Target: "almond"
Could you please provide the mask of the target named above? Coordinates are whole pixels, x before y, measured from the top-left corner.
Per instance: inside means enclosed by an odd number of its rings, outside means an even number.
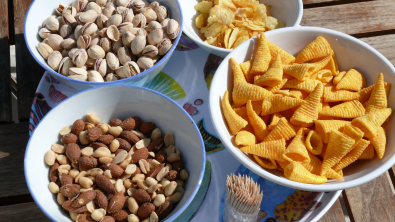
[[[149,202],[151,201],[151,197],[150,196],[146,191],[142,189],[138,189],[138,190],[134,192],[133,197],[138,201],[143,203],[145,202]]]
[[[70,134],[65,134],[67,135],[63,136],[62,141],[64,144],[75,143],[77,142],[78,138],[75,134],[69,133]]]
[[[122,176],[124,172],[124,169],[117,165],[112,163],[108,163],[110,164],[103,164],[102,167],[103,170],[109,170],[111,171],[111,175],[114,179],[115,178]]]
[[[103,190],[105,192],[110,194],[114,194],[116,191],[114,186],[108,178],[103,175],[97,175],[96,178],[96,182],[97,186]]]
[[[179,175],[177,171],[173,170],[172,170],[166,175],[166,179],[170,180],[171,181],[177,180],[179,179]]]
[[[61,179],[62,186],[69,184],[73,184],[73,180],[72,177],[67,174],[63,173],[62,172]]]
[[[99,207],[105,209],[107,209],[108,201],[107,197],[100,190],[95,190],[96,194],[96,196],[94,200],[94,203]]]
[[[95,150],[101,147],[109,148],[108,147],[106,144],[98,142],[94,142],[89,145]]]
[[[123,149],[119,149],[114,152],[115,156],[119,154],[121,152],[126,150]]]
[[[119,149],[123,149],[127,151],[130,151],[131,147],[132,147],[130,143],[127,141],[121,138],[116,138],[117,141],[118,139],[119,145]]]
[[[69,212],[79,213],[83,213],[83,212],[87,211],[87,207],[85,206],[80,207],[76,208],[71,206],[73,202],[73,200],[67,200],[69,201],[65,201],[62,206],[63,209]]]
[[[114,140],[114,136],[113,136],[109,134],[107,135],[103,135],[98,138],[98,141],[107,145],[112,144],[110,143]]]
[[[109,122],[110,126],[118,126],[123,122],[121,120],[117,118],[113,118],[110,122],[110,124]]]
[[[96,222],[92,217],[86,214],[79,214],[77,217],[77,222]]]
[[[164,166],[166,164],[161,164],[157,165],[148,172],[147,177],[150,177],[155,178],[157,175],[161,170]]]
[[[151,133],[156,127],[154,122],[146,122],[140,125],[142,126],[139,127],[139,131],[143,133],[144,134],[151,134]]]
[[[99,139],[99,136],[100,138],[102,131],[101,133],[101,129],[97,127],[94,127],[92,128],[87,131],[87,137],[89,141],[94,142]]]
[[[77,163],[81,155],[81,150],[79,146],[75,143],[69,143],[67,146],[66,151],[66,155],[70,160],[73,163]]]
[[[151,213],[155,211],[155,206],[151,203],[148,202],[144,203],[139,207],[138,212],[138,216],[142,219],[144,219],[150,216]]]
[[[135,117],[131,117],[135,120],[135,129],[138,129],[140,126],[142,122],[141,118],[136,116]]]
[[[183,163],[180,161],[175,161],[177,162],[173,162],[172,165],[172,169],[177,171],[179,172],[183,169],[184,169]]]
[[[50,175],[49,173],[50,181],[53,182],[57,182],[58,178],[58,173],[59,175],[58,170],[59,164],[60,163],[56,162],[51,166],[50,171]]]
[[[119,211],[112,215],[112,216],[116,222],[128,222],[128,217],[129,213],[127,211],[123,210],[119,210]]]
[[[147,148],[143,148],[141,149],[135,150],[137,151],[132,154],[132,159],[131,163],[133,164],[137,164],[139,161],[139,160],[143,159],[147,159],[149,155],[148,149]]]
[[[120,137],[121,137],[131,144],[133,144],[133,145],[139,141],[140,139],[139,137],[130,131],[122,131],[121,135],[120,133]]]
[[[113,217],[109,216],[107,216],[103,217],[100,221],[101,222],[115,222],[115,219]]]
[[[96,192],[94,190],[90,190],[83,193],[76,199],[75,199],[71,205],[73,207],[77,208],[83,206],[84,206],[91,201],[95,199],[96,195]]]
[[[161,205],[157,208],[156,213],[158,215],[159,219],[163,219],[168,215],[169,215],[172,210],[173,210],[174,204],[170,202],[167,201]]]
[[[160,150],[156,153],[155,158],[158,162],[163,163],[166,161],[167,156],[166,152],[162,151],[164,150]]]
[[[108,205],[107,212],[109,214],[113,214],[122,209],[126,200],[125,197],[125,196],[122,192],[118,192],[113,195],[113,196],[110,200]],[[116,219],[115,217],[114,219]]]
[[[80,156],[78,163],[79,161],[79,166],[83,168],[89,169],[96,168],[98,165],[98,159],[94,158],[96,157],[90,156],[82,156],[81,158]]]
[[[71,128],[71,133],[75,135],[79,135],[81,131],[83,131],[85,127],[85,124],[83,120],[79,119],[77,119],[73,124]]]
[[[60,193],[66,197],[70,197],[71,198],[77,196],[80,192],[80,186],[76,184],[69,184],[62,186],[60,189]]]
[[[128,118],[121,123],[120,126],[121,126],[123,130],[127,130],[129,131],[135,129],[135,120],[131,117],[129,118]]]
[[[162,138],[158,138],[160,139],[157,139],[153,141],[149,144],[147,148],[148,148],[149,152],[153,151],[154,152],[158,151],[164,144],[164,139]]]

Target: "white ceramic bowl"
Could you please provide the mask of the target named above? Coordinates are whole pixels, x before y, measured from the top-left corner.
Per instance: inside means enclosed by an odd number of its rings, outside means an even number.
[[[202,48],[207,51],[214,54],[222,57],[226,57],[232,50],[218,47],[205,43],[200,37],[200,33],[198,29],[195,24],[195,19],[198,13],[193,6],[201,1],[193,0],[182,0],[180,2],[183,13],[184,25],[183,29],[184,33]],[[302,0],[259,0],[266,5],[272,5],[270,11],[273,17],[277,18],[286,23],[286,27],[291,27],[298,26],[302,18],[303,12],[303,4]]]
[[[386,152],[383,159],[379,160],[377,157],[371,160],[360,160],[343,169],[344,177],[344,181],[336,180],[330,180],[326,183],[321,185],[305,184],[292,181],[285,178],[282,173],[276,170],[267,170],[262,168],[240,151],[231,141],[231,137],[225,124],[220,107],[220,98],[222,98],[226,90],[232,91],[232,87],[233,75],[229,66],[229,58],[233,57],[240,63],[249,60],[251,57],[256,38],[247,41],[241,45],[226,57],[217,70],[212,82],[210,90],[210,112],[214,128],[227,149],[245,166],[259,175],[281,185],[301,190],[318,191],[332,191],[345,189],[357,186],[372,180],[382,174],[395,164],[395,132],[392,127],[395,123],[395,117],[389,118],[389,122],[383,125],[387,132],[387,141]],[[384,74],[385,81],[393,85],[395,84],[395,70],[393,65],[382,55],[373,48],[365,43],[351,36],[335,31],[327,29],[311,27],[297,27],[293,28],[286,28],[272,31],[266,35],[267,39],[276,44],[291,54],[295,55],[310,42],[320,35],[327,39],[336,54],[340,70],[345,71],[351,68],[355,68],[362,72],[366,78],[368,86],[374,84],[380,72]],[[389,94],[388,101],[388,107],[395,108],[395,90],[391,89]]]
[[[45,59],[40,54],[37,49],[37,46],[42,40],[38,34],[38,32],[42,26],[43,21],[48,17],[52,15],[58,16],[55,10],[61,4],[71,5],[74,0],[35,0],[31,5],[25,19],[24,33],[27,46],[34,59],[47,71],[54,77],[61,82],[66,85],[80,91],[94,87],[119,84],[141,86],[145,83],[151,80],[162,70],[169,60],[177,45],[182,34],[183,20],[181,8],[178,0],[156,0],[162,5],[166,6],[170,12],[171,18],[179,22],[180,26],[180,31],[178,36],[173,42],[173,46],[165,56],[160,59],[153,67],[135,76],[123,79],[117,81],[100,83],[75,80],[64,76],[56,72],[49,67]],[[148,2],[152,2],[154,0],[148,0]]]
[[[176,148],[180,150],[182,154],[182,159],[184,166],[189,172],[189,177],[184,186],[185,190],[184,196],[171,213],[166,220],[171,221],[175,220],[186,208],[191,202],[200,187],[204,173],[206,159],[204,145],[200,132],[191,117],[177,104],[169,98],[154,91],[138,87],[122,86],[111,86],[92,89],[77,94],[64,101],[48,113],[39,124],[33,133],[27,146],[24,163],[25,176],[29,190],[35,201],[44,213],[53,221],[71,221],[70,217],[61,208],[56,201],[56,195],[52,194],[48,189],[49,179],[49,168],[44,161],[44,155],[50,149],[51,144],[60,142],[59,131],[65,126],[70,125],[77,119],[81,118],[86,121],[85,115],[89,112],[94,113],[101,118],[101,122],[108,122],[113,118],[126,119],[132,115],[141,117],[143,121],[152,121],[161,129],[163,133],[173,133],[175,140]]]

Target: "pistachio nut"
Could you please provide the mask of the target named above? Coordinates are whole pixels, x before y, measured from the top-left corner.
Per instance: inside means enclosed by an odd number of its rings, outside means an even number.
[[[145,27],[147,21],[146,17],[143,14],[139,13],[140,14],[135,15],[133,19],[132,23],[134,27],[143,28]],[[135,0],[138,1],[140,0]]]
[[[149,23],[147,27],[146,26],[146,31],[151,32],[156,29],[162,29],[162,25],[158,22],[156,21],[152,21],[150,22]]]
[[[78,27],[77,25],[74,31],[74,35],[77,40],[78,40],[78,39],[81,35],[81,31],[83,27],[82,25],[78,25]]]
[[[63,57],[68,57],[69,53],[70,50],[68,49],[63,49],[61,53]]]
[[[119,32],[118,28],[114,25],[112,25],[108,27],[106,33],[107,33],[107,37],[111,40],[114,41],[118,41],[119,39]]]
[[[59,32],[61,37],[66,38],[67,38],[72,34],[73,30],[71,26],[66,24],[61,27]]]
[[[94,59],[88,56],[88,59],[85,65],[90,68],[93,68],[96,61],[96,59]]]
[[[86,49],[90,46],[91,40],[91,36],[87,35],[81,35],[77,40],[77,47],[82,49]]]
[[[134,28],[133,29],[133,24],[130,22],[126,22],[122,23],[118,26],[117,27],[119,31],[120,37],[123,37],[123,34],[128,31],[132,32]]]
[[[119,78],[116,74],[110,73],[108,75],[107,73],[106,80],[107,82],[119,80]]]
[[[121,13],[122,18],[122,22],[132,22],[134,17],[134,14],[132,10],[127,8]]]
[[[130,77],[129,75],[128,77],[124,71],[124,67],[122,66],[118,68],[115,70],[116,75],[121,79],[125,78]]]
[[[87,52],[88,52],[88,54],[91,58],[96,59],[104,58],[105,55],[105,51],[98,45],[94,45],[89,48]]]
[[[49,44],[48,38],[45,39],[41,42],[46,44],[50,45]]]
[[[78,20],[82,23],[93,22],[97,19],[98,15],[98,13],[94,10],[88,10],[84,12],[79,15]]]
[[[85,11],[85,9],[88,3],[88,0],[75,0],[72,4],[73,7],[76,8],[77,12],[81,12]]]
[[[156,1],[154,1],[150,3],[149,6],[150,8],[154,9],[158,6],[160,6],[160,4]]]
[[[101,38],[101,36],[100,36],[96,33],[95,33],[91,35],[91,41],[89,46],[91,47],[91,46],[95,45],[99,45],[99,42]]]
[[[166,30],[167,33],[167,26],[170,20],[170,18],[167,18],[165,19],[161,22],[161,24],[164,30]]]
[[[163,29],[157,29],[153,30],[153,31],[149,33],[148,37],[148,41],[150,45],[157,45],[163,38]]]
[[[37,48],[39,52],[45,60],[47,60],[49,55],[53,52],[53,50],[48,44],[44,43],[39,43],[37,47]]]
[[[64,9],[65,8],[69,6],[63,4],[59,4],[59,6],[56,10],[57,13],[59,13],[57,14],[61,16]]]
[[[107,38],[101,38],[99,42],[99,46],[101,46],[106,53],[110,52],[112,49],[112,42]]]
[[[108,27],[112,25],[118,26],[119,25],[122,23],[122,16],[118,14],[116,14],[112,15],[107,21],[107,25],[106,23],[107,27]]]
[[[93,70],[89,70],[91,71],[88,71],[87,76],[88,74],[88,81],[93,82],[104,82],[104,80],[102,76],[99,72]]]
[[[106,23],[108,19],[108,17],[107,17],[103,14],[101,14],[97,17],[96,22],[96,23],[99,29],[101,29],[105,27],[106,27]]]
[[[116,14],[118,14],[122,15],[123,12],[127,9],[129,9],[127,7],[123,6],[118,6],[116,9]]]
[[[97,3],[93,2],[89,2],[87,6],[86,7],[86,11],[91,10],[92,10],[96,11],[98,15],[102,13],[101,5],[100,7]]]
[[[145,6],[145,2],[141,0],[136,0],[134,1],[133,1],[131,5],[133,10],[135,10],[133,11],[139,13],[141,9],[143,9]]]
[[[102,37],[107,37],[107,28],[104,28],[102,29],[97,32],[99,36],[100,35]]]
[[[60,63],[62,59],[62,56],[60,52],[58,51],[54,51],[50,54],[49,54],[47,62],[48,62],[48,64],[53,70],[57,71],[59,68]]]
[[[48,38],[48,42],[51,47],[55,50],[60,51],[62,51],[63,47],[62,48],[61,44],[64,39],[59,35],[55,34],[50,34]]]
[[[75,48],[71,49],[68,53],[68,57],[72,58],[74,53],[78,50],[78,48]]]
[[[106,76],[105,75],[107,72],[107,64],[106,59],[97,59],[95,62],[94,66],[94,70],[99,72],[102,76]]]
[[[147,32],[145,29],[146,28],[139,28],[137,31],[137,36],[142,36],[146,37],[148,33]]]
[[[62,16],[58,16],[57,19],[59,23],[59,27],[62,27],[64,25],[63,18]]]
[[[120,47],[118,50],[117,54],[120,62],[123,66],[126,62],[131,61],[131,56],[129,51],[127,47]]]
[[[174,19],[170,19],[170,20],[167,26],[167,33],[170,38],[170,39],[174,39],[178,36],[180,29],[179,23],[175,20]]]
[[[151,68],[154,64],[153,60],[149,57],[145,56],[140,57],[137,61],[137,64],[140,68],[145,70]]]
[[[156,64],[156,62],[162,57],[159,55],[157,55],[151,58],[154,64]]]
[[[75,40],[70,38],[66,38],[68,39],[63,40],[61,44],[61,46],[65,49],[71,49],[76,47],[77,45]]]
[[[46,28],[41,28],[39,31],[39,36],[43,39],[44,39],[48,38],[51,33],[51,31]]]
[[[159,6],[155,8],[154,9],[155,13],[156,11],[158,21],[161,22],[169,16],[169,12],[167,8],[164,6]]]
[[[68,77],[69,77],[73,79],[84,81],[87,81],[88,80],[87,71],[85,70],[86,69],[73,67],[69,69],[69,73]]]
[[[63,8],[61,16],[62,14],[62,17],[65,13],[69,13],[73,16],[75,16],[77,13],[77,9],[75,7],[71,6],[67,6]]]
[[[81,31],[81,34],[84,35],[92,35],[92,34],[97,32],[98,30],[98,26],[93,22],[86,22]]]
[[[119,68],[119,60],[118,58],[114,53],[110,52],[106,54],[106,60],[108,65],[111,70],[115,70]]]
[[[97,3],[100,7],[104,7],[106,5],[107,1],[108,0],[96,0],[96,5]]]
[[[140,73],[140,69],[138,65],[134,61],[130,61],[126,63],[125,64],[123,67],[124,70],[123,71],[126,77],[125,78],[129,77],[134,76]]]
[[[143,49],[142,54],[143,56],[147,56],[152,58],[153,57],[157,55],[158,55],[158,51],[159,51],[157,47],[152,45],[148,45]]]
[[[125,7],[129,6],[131,0],[116,0],[116,4],[119,6],[124,6]]]
[[[74,67],[74,65],[72,61],[69,57],[64,57],[61,61],[59,65],[58,73],[63,74],[61,75],[68,76],[69,74],[69,69],[72,67]]]
[[[159,55],[164,55],[171,49],[172,45],[172,43],[170,39],[166,38],[165,37],[162,41],[157,44],[157,47],[159,51]]]
[[[45,19],[43,23],[43,27],[46,28],[52,32],[56,32],[58,31],[60,26],[59,22],[56,17],[57,16],[51,16],[46,19]]]
[[[63,14],[62,19],[63,23],[69,25],[73,28],[77,26],[77,22],[74,16],[71,14],[67,12]]]
[[[133,54],[136,55],[140,54],[145,47],[146,45],[146,37],[144,36],[138,35],[140,36],[136,36],[136,38],[132,41],[131,45],[131,49]]]
[[[141,13],[146,17],[147,23],[151,22],[152,21],[156,21],[157,19],[157,14],[152,8],[148,7],[141,9],[140,13]]]
[[[124,46],[129,48],[131,47],[131,43],[135,38],[136,36],[129,31],[128,31],[123,35],[122,40],[122,42]]]
[[[117,53],[119,49],[119,48],[123,46],[122,41],[121,39],[117,41],[113,43],[113,44],[112,48],[114,53]]]
[[[105,8],[102,10],[102,14],[106,16],[108,18],[115,14],[116,13],[116,9],[114,4],[112,4],[112,1],[110,4],[106,4]]]
[[[72,61],[76,67],[80,68],[85,65],[88,59],[88,57],[87,53],[85,49],[79,49],[73,53],[72,57]]]

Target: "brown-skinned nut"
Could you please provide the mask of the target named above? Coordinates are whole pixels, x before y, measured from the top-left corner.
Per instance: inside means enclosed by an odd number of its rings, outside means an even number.
[[[141,170],[139,166],[138,167],[137,165],[136,170],[133,174],[131,174],[130,178],[133,178],[135,175],[140,174],[141,174]]]
[[[101,168],[104,170],[109,170],[111,171],[111,175],[114,179],[115,178],[122,176],[124,172],[124,169],[122,168],[118,165],[111,163],[107,164],[103,164]]]
[[[138,190],[134,192],[133,197],[138,201],[142,203],[146,202],[150,202],[151,201],[151,197],[150,196],[146,191],[142,189],[138,189]]]
[[[64,144],[75,143],[78,141],[78,137],[74,134],[70,133],[68,134],[66,134],[62,139],[62,141]]]
[[[114,152],[115,156],[122,151],[126,151],[123,149],[118,149]]]
[[[130,130],[128,131],[135,129],[135,120],[131,117],[129,118],[128,118],[121,123],[120,126],[121,126],[123,130]]]
[[[157,139],[151,142],[148,146],[148,148],[147,146],[149,152],[155,152],[159,150],[164,144],[164,139],[162,138],[158,138],[160,139]]]
[[[106,144],[98,142],[94,142],[90,144],[90,148],[91,147],[95,150],[101,147],[109,148],[108,147]]]
[[[120,137],[121,137],[131,144],[133,144],[133,145],[139,141],[140,140],[139,137],[132,132],[130,131],[122,131],[121,135],[120,133]]]
[[[79,135],[82,130],[83,132],[85,125],[85,124],[83,120],[79,119],[77,119],[73,124],[71,128],[71,133],[75,135]]]
[[[178,180],[179,178],[179,173],[177,171],[173,170],[172,170],[166,175],[166,179],[168,179],[170,181]]]
[[[117,141],[118,139],[119,145],[120,143],[119,149],[123,149],[127,151],[130,151],[131,147],[132,147],[130,143],[127,141],[121,138],[116,138]]]
[[[167,156],[166,152],[162,151],[164,150],[160,150],[156,153],[155,158],[158,162],[163,163],[166,161]]]
[[[118,211],[112,215],[112,216],[116,222],[128,222],[128,218],[129,214],[126,210],[120,210]]]
[[[98,138],[98,142],[100,142],[107,145],[112,144],[110,143],[114,140],[114,136],[113,136],[109,134],[107,135],[102,135]]]
[[[138,216],[142,219],[144,219],[150,216],[151,213],[155,211],[155,206],[151,203],[148,202],[144,203],[139,207],[138,212]]]
[[[125,196],[122,192],[118,192],[113,195],[113,196],[110,200],[107,209],[107,213],[112,214],[113,214],[122,209],[126,200],[125,197]]]
[[[66,197],[70,197],[71,198],[77,196],[80,192],[80,186],[77,184],[69,184],[62,186],[60,189],[60,193]]]
[[[121,120],[117,118],[113,118],[110,122],[109,125],[112,126],[118,126],[123,122]]]
[[[117,191],[116,190],[114,186],[111,182],[106,176],[102,175],[97,175],[96,178],[96,183],[100,189],[101,188],[104,192],[111,194],[113,194]]]
[[[115,219],[111,216],[107,216],[103,217],[100,221],[101,222],[115,222]]]
[[[90,129],[87,132],[87,137],[89,141],[94,142],[99,139],[100,135],[101,137],[101,133],[102,133],[100,128],[98,127],[94,127]]]
[[[93,190],[89,190],[79,195],[79,197],[73,201],[74,202],[70,205],[73,207],[78,208],[82,206],[84,206],[91,201],[95,199],[96,195],[96,192]]]
[[[68,174],[62,173],[61,178],[61,182],[62,186],[69,184],[73,184],[73,179]]]
[[[77,163],[81,155],[81,150],[79,146],[75,143],[69,143],[67,146],[66,151],[66,155],[70,160],[73,163]]]
[[[97,206],[104,209],[107,209],[108,204],[108,200],[106,196],[107,195],[104,195],[102,191],[98,190],[95,190],[96,194],[96,196],[94,200],[94,202],[96,205]]]
[[[77,217],[77,222],[96,222],[92,217],[86,214],[78,214]]]
[[[174,204],[170,202],[166,201],[166,202],[162,204],[162,205],[157,208],[156,213],[158,215],[159,219],[163,219],[168,215],[169,215],[172,210],[173,210]]]
[[[81,156],[79,159],[79,165],[81,169],[81,167],[84,168],[89,169],[96,168],[98,165],[98,159],[94,158],[96,157],[90,156]]]
[[[137,164],[139,161],[139,160],[143,159],[147,159],[149,155],[148,149],[147,148],[143,148],[141,149],[135,150],[137,151],[132,154],[132,159],[131,163],[133,164]]]
[[[77,213],[82,213],[86,211],[87,211],[87,207],[85,206],[84,206],[77,208],[72,207],[71,205],[73,202],[73,200],[68,200],[63,203],[62,208],[67,211]]]
[[[162,168],[166,165],[162,163],[162,164],[157,165],[150,170],[147,174],[147,177],[150,177],[155,178],[157,175],[162,169]]]
[[[139,128],[140,132],[142,132],[144,134],[150,134],[156,127],[154,122],[146,122],[142,124],[141,125]]]
[[[180,172],[183,168],[184,169],[183,163],[181,161],[177,161],[177,162],[172,163],[172,169],[178,171],[176,172]]]
[[[50,175],[49,173],[50,181],[53,182],[57,182],[58,178],[58,173],[59,175],[58,170],[59,164],[60,163],[56,162],[51,166],[50,171]]]
[[[142,122],[141,118],[136,116],[135,117],[131,117],[135,120],[135,129],[138,129],[140,126]]]

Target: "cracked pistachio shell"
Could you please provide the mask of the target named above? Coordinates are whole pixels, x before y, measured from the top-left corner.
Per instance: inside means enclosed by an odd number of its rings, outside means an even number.
[[[150,45],[157,45],[163,38],[163,29],[157,29],[153,30],[153,31],[149,33],[148,37],[148,41]]]
[[[91,46],[88,50],[88,54],[91,58],[96,59],[104,58],[105,54],[105,51],[98,45],[93,45],[95,46]]]
[[[106,59],[97,59],[95,62],[94,66],[94,70],[99,72],[102,76],[106,76],[105,75],[107,72],[107,64]]]
[[[59,68],[60,63],[62,59],[62,56],[60,52],[58,51],[53,51],[50,55],[49,53],[48,60],[48,64],[53,70],[57,71]]]
[[[80,14],[78,20],[82,23],[93,22],[97,19],[98,15],[98,13],[94,10],[88,10]]]
[[[115,70],[119,68],[119,63],[120,63],[118,58],[114,53],[110,52],[106,54],[106,60],[108,65],[111,70]]]
[[[134,11],[135,12],[139,13],[141,9],[143,9],[145,6],[145,2],[141,0],[134,0],[136,1],[132,2],[132,8]]]
[[[103,37],[107,37],[107,28],[108,27],[104,28],[98,31],[97,34],[102,37],[105,38]]]
[[[138,28],[137,32],[137,36],[142,36],[147,37],[148,33],[147,32],[144,28]]]
[[[92,35],[92,34],[97,32],[98,30],[98,26],[93,22],[88,22],[86,23],[85,23],[81,31],[81,34],[84,35]]]
[[[73,16],[75,16],[77,13],[77,9],[75,7],[71,6],[65,6],[62,11],[62,15],[61,13],[62,16],[67,13],[69,13]]]
[[[81,35],[77,40],[77,47],[82,49],[86,49],[90,46],[91,40],[91,36],[87,35]]]
[[[71,49],[68,53],[68,57],[72,58],[74,53],[80,48],[75,48]]]
[[[134,14],[132,10],[127,8],[121,13],[122,18],[122,22],[132,22],[134,17]]]
[[[154,64],[153,60],[149,57],[145,56],[140,57],[137,61],[137,64],[140,68],[145,70],[151,68]]]
[[[44,39],[48,38],[51,33],[51,31],[46,28],[41,28],[39,31],[39,36],[43,39]]]
[[[43,43],[39,43],[37,47],[37,48],[39,52],[45,60],[47,60],[49,55],[53,52],[53,49],[47,44]]]
[[[153,32],[151,31],[158,29],[162,29],[162,26],[159,22],[155,21],[151,21],[147,26],[146,30],[149,32]]]
[[[160,42],[158,43],[157,47],[159,51],[159,55],[164,55],[171,49],[172,45],[172,43],[170,39],[165,38]]]
[[[140,13],[142,13],[146,18],[146,22],[148,23],[152,21],[156,21],[157,19],[157,14],[152,8],[148,7],[144,8],[143,8]]]
[[[119,31],[120,35],[120,38],[123,37],[123,34],[128,31],[132,32],[134,28],[132,23],[130,22],[125,22],[123,23],[122,23],[117,27]]]
[[[167,26],[167,33],[170,39],[174,39],[178,36],[180,29],[179,23],[175,20],[174,19],[170,19],[170,20]]]
[[[100,36],[96,33],[95,33],[91,35],[91,40],[90,47],[92,47],[94,45],[99,45],[99,44],[101,37],[102,36]]]
[[[59,16],[61,16],[63,11],[66,7],[69,7],[67,5],[63,4],[59,4],[58,9],[57,7],[56,11]]]
[[[104,7],[107,3],[107,0],[96,0],[96,5],[97,3],[100,7]]]
[[[139,13],[140,14],[135,15],[132,22],[133,26],[137,28],[144,28],[147,22],[147,20],[146,18],[143,14]]]
[[[57,16],[51,16],[46,19],[45,19],[43,23],[43,27],[48,29],[49,30],[53,32],[57,32],[58,31],[60,26],[59,22],[56,17]]]
[[[126,7],[129,6],[130,2],[130,0],[116,0],[117,7],[118,6],[122,6]]]
[[[119,39],[119,32],[118,28],[114,25],[112,25],[108,27],[106,33],[107,31],[107,36],[110,40],[114,41],[118,41]]]
[[[86,11],[91,10],[92,10],[96,11],[98,15],[102,13],[101,5],[100,7],[97,3],[93,2],[90,2],[86,7]]]
[[[64,24],[62,16],[58,16],[57,19],[59,23],[59,27],[62,27]]]
[[[127,9],[129,9],[127,7],[123,6],[118,6],[116,9],[116,14],[118,14],[122,15],[123,12]]]
[[[150,8],[154,9],[158,6],[160,6],[160,4],[156,1],[154,1],[150,3],[149,6]]]
[[[69,69],[69,73],[68,77],[72,78],[73,79],[84,81],[87,81],[88,80],[87,71],[83,68],[79,68],[73,67]]]
[[[76,7],[77,12],[83,12],[85,9],[88,3],[88,0],[77,0],[73,1],[72,5],[75,9]]]
[[[93,68],[96,61],[95,59],[91,58],[88,56],[88,59],[85,65],[90,68]]]
[[[63,40],[61,44],[61,46],[65,49],[71,49],[76,47],[77,45],[75,40],[70,38],[66,38],[68,39]]]
[[[74,65],[72,61],[69,57],[64,57],[61,61],[59,65],[58,73],[63,74],[61,75],[68,76],[69,74],[69,69],[72,67],[74,67]]]
[[[106,23],[108,19],[108,17],[107,17],[103,14],[101,14],[97,17],[96,22],[96,23],[99,29],[101,29],[105,27],[106,27]]]
[[[125,64],[123,67],[123,71],[125,75],[125,76],[129,77],[134,76],[140,73],[140,69],[136,62],[132,61],[130,61],[126,63]]]
[[[111,4],[106,4],[105,8],[102,10],[102,14],[106,16],[108,18],[112,16],[112,15],[116,13],[116,9],[114,5],[114,3],[113,5],[111,1]]]
[[[106,53],[110,52],[112,49],[112,42],[107,38],[101,38],[99,42],[99,46],[101,46]]]
[[[102,76],[99,72],[93,70],[89,70],[91,71],[88,71],[87,76],[88,74],[88,81],[93,82],[104,82],[104,80]]]
[[[164,29],[166,33],[167,31],[167,26],[170,20],[170,18],[168,18],[164,19],[161,23],[161,24],[163,28],[163,31]]]
[[[122,16],[118,14],[115,14],[110,17],[109,18],[107,21],[107,27],[112,26],[112,25],[117,26],[121,24],[122,22]]]
[[[119,78],[116,74],[110,73],[108,75],[107,73],[106,80],[108,82],[119,80]]]
[[[121,39],[117,41],[113,43],[113,44],[112,48],[114,53],[118,53],[119,48],[123,46],[122,41]]]
[[[129,51],[127,47],[120,47],[118,50],[118,54],[117,52],[118,58],[119,60],[122,65],[123,65],[128,62],[131,61],[131,56]]]
[[[78,25],[78,27],[77,25],[74,31],[74,35],[77,40],[78,40],[78,39],[81,35],[81,31],[83,27],[82,25]]]
[[[169,15],[168,11],[169,12],[167,8],[164,6],[159,6],[155,8],[154,9],[155,13],[156,11],[158,21],[161,22],[169,16],[168,13]]]
[[[129,31],[125,33],[122,38],[122,42],[124,46],[130,48],[131,46],[132,41],[134,40],[136,36]]]
[[[72,61],[76,67],[80,67],[79,68],[85,65],[88,59],[88,57],[87,53],[85,49],[78,49],[77,51],[73,53],[72,60]]]
[[[159,51],[157,47],[152,45],[148,45],[143,49],[142,54],[143,56],[147,56],[152,58],[153,57],[157,55],[158,55],[158,51]]]
[[[60,29],[59,33],[62,38],[68,38],[73,32],[73,30],[71,26],[66,24],[64,25],[60,28]]]
[[[121,79],[127,78],[131,76],[127,76],[127,75],[124,71],[124,67],[122,66],[118,68],[115,70],[116,75]]]
[[[55,50],[60,51],[62,51],[63,47],[62,48],[61,44],[63,41],[64,40],[60,35],[56,34],[50,34],[48,38],[48,42],[51,47]]]
[[[146,37],[144,36],[138,35],[140,36],[136,36],[136,38],[132,41],[131,45],[131,49],[133,54],[136,55],[140,54],[145,47],[146,45]]]
[[[67,25],[69,25],[74,28],[75,27],[77,26],[77,21],[74,16],[67,12],[63,14],[62,19],[63,23]]]
[[[49,44],[48,38],[45,39],[41,42],[46,44],[50,45]]]

